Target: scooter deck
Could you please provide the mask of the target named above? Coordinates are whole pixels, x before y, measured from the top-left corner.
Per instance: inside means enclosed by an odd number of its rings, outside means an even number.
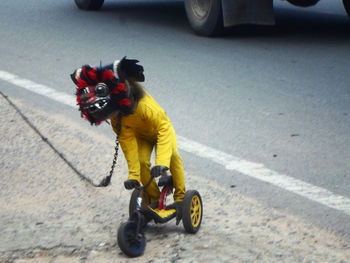
[[[152,209],[149,205],[147,210],[143,212],[147,217],[148,218],[152,219],[157,223],[164,223],[170,220],[176,216],[176,209],[158,209],[160,208]]]

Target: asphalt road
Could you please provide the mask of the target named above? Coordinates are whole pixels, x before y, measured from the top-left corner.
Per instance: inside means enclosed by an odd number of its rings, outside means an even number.
[[[291,7],[286,3],[276,2],[276,13],[277,25],[273,27],[259,27],[251,26],[229,29],[222,38],[205,38],[194,35],[187,22],[182,2],[170,1],[107,1],[100,12],[84,12],[77,9],[72,0],[51,1],[37,0],[3,0],[0,4],[0,69],[66,93],[73,94],[75,90],[68,75],[76,68],[86,63],[96,65],[110,62],[125,55],[139,59],[145,68],[146,81],[145,86],[166,110],[172,120],[179,135],[239,158],[264,165],[274,171],[328,190],[334,194],[350,198],[350,82],[349,67],[350,21],[342,9],[341,2],[323,0],[318,8],[303,9]],[[220,184],[228,186],[229,191],[237,191],[261,200],[271,206],[299,215],[316,224],[341,234],[350,239],[349,215],[307,199],[296,194],[227,169],[210,161],[182,151],[186,170],[207,178],[215,178]],[[0,80],[1,90],[9,96],[24,99],[48,112],[62,112],[88,129],[93,129],[79,117],[78,111],[7,83]],[[100,129],[112,138],[113,133],[105,128]]]

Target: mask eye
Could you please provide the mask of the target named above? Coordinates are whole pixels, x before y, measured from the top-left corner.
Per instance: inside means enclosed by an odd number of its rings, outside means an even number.
[[[105,97],[109,95],[109,89],[107,85],[105,83],[101,82],[102,83],[98,83],[95,88],[95,94],[100,97]]]

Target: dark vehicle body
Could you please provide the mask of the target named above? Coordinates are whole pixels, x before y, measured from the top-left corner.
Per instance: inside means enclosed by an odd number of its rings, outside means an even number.
[[[273,9],[273,0],[184,0],[187,17],[192,29],[197,33],[201,35],[211,36],[220,33],[223,28],[244,24],[269,25],[274,25],[275,21]],[[96,10],[101,8],[105,0],[74,0],[76,4],[80,9],[89,10]],[[315,5],[321,0],[286,0],[294,6],[306,7]],[[350,0],[343,0],[343,5],[349,17],[350,15]]]

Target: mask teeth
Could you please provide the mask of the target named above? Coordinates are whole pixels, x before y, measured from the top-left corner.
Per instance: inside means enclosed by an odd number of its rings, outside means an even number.
[[[89,109],[94,111],[96,110],[100,110],[104,108],[107,104],[107,100],[103,99],[102,101],[96,102],[92,105],[89,108]]]

